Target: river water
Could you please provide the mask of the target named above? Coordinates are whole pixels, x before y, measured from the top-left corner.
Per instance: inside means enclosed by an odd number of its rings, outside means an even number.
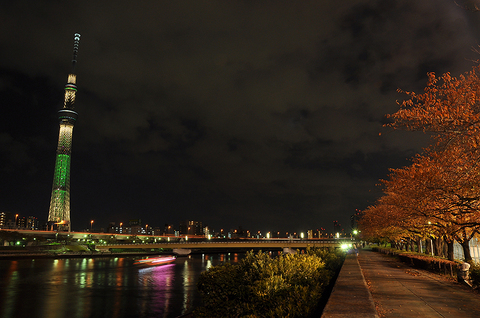
[[[165,317],[172,318],[191,312],[193,308],[202,304],[196,286],[200,273],[212,266],[227,262],[237,262],[244,254],[202,254],[176,258],[174,263],[148,268],[139,268],[133,265],[134,258],[87,258],[0,260],[0,318],[29,317],[67,318],[95,317]]]

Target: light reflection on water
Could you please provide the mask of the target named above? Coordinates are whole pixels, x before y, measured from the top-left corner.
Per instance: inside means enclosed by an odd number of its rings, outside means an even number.
[[[213,266],[227,261],[236,262],[243,255],[231,254],[204,254],[178,258],[174,263],[148,268],[138,268],[133,265],[134,258],[91,258],[16,260],[0,260],[0,317],[66,317],[70,318],[93,317],[161,317],[170,318],[185,314],[201,304],[196,286],[200,273]]]

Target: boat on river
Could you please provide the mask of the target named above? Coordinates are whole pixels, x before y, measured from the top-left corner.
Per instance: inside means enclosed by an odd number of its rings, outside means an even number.
[[[157,257],[151,257],[143,259],[139,259],[134,262],[134,266],[135,265],[139,267],[147,267],[163,265],[171,263],[175,261],[177,257],[173,256],[161,256]]]

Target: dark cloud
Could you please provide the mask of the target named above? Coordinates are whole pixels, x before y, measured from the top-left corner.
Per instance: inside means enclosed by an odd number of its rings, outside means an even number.
[[[0,3],[0,100],[2,104],[0,139],[3,188],[0,209],[47,217],[57,131],[55,113],[62,102],[62,89],[69,71],[75,31],[82,34],[77,69],[79,90],[76,108],[80,116],[75,128],[72,163],[72,216],[74,229],[86,228],[93,217],[99,224],[139,217],[153,226],[194,218],[214,227],[296,231],[330,226],[337,219],[348,229],[350,215],[372,203],[379,194],[374,184],[388,173],[388,168],[409,164],[407,159],[428,143],[428,136],[402,132],[392,132],[382,128],[385,114],[397,110],[395,101],[404,97],[396,92],[397,88],[420,91],[425,85],[427,72],[459,74],[469,70],[477,56],[471,49],[477,45],[478,16],[448,0],[402,1],[355,1],[347,2],[303,1],[299,2],[255,1],[95,2],[27,1]]]

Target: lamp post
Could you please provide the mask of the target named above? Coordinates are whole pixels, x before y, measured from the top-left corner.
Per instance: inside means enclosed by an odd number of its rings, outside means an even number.
[[[15,228],[19,227],[17,225],[17,219],[19,214],[16,214],[15,217]]]
[[[90,232],[92,232],[92,231],[94,220],[91,220],[91,228]]]

